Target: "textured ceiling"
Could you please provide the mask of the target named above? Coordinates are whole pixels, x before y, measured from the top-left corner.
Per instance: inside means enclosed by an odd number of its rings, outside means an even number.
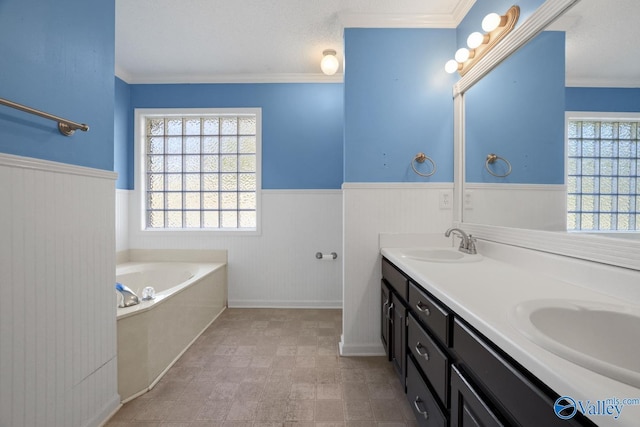
[[[319,65],[323,49],[335,49],[341,59],[343,52],[343,27],[421,27],[450,28],[456,26],[475,0],[149,0],[116,0],[116,74],[129,83],[181,82],[270,81],[329,81],[341,79],[342,65],[336,76],[328,77],[320,74]],[[599,85],[630,87],[640,87],[640,57],[635,46],[640,37],[640,26],[635,22],[640,16],[640,0],[582,0],[552,26],[567,31],[567,85]],[[622,56],[625,49],[630,54]]]
[[[637,45],[640,38],[640,26],[637,21],[640,17],[640,0],[581,0],[578,4],[568,11],[557,22],[552,25],[552,29],[561,29],[567,31],[566,52],[566,63],[567,85],[574,86],[640,87],[640,58]]]
[[[377,27],[408,26],[454,27],[475,0],[218,0],[116,0],[116,74],[127,82],[184,82],[285,80],[318,79],[319,65],[323,49],[335,49],[341,58],[343,42],[342,33],[344,25]]]

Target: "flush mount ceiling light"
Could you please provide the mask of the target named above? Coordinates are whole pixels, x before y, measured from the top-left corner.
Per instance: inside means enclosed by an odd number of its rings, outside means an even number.
[[[339,62],[336,55],[336,51],[331,49],[323,50],[323,57],[320,64],[322,72],[326,75],[334,75],[337,71],[339,67]]]
[[[519,6],[514,5],[502,16],[496,13],[490,13],[482,20],[482,28],[486,33],[475,32],[470,35],[467,40],[468,49],[464,48],[458,49],[455,55],[455,59],[449,60],[445,65],[445,70],[449,73],[453,73],[457,71],[463,77],[473,66],[477,62],[514,28],[518,20],[520,12]]]

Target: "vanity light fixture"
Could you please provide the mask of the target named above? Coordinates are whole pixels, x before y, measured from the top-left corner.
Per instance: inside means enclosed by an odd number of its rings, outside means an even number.
[[[473,66],[478,61],[487,53],[514,28],[518,20],[520,12],[519,6],[514,5],[502,16],[496,13],[490,13],[482,20],[482,27],[485,33],[475,32],[468,37],[467,42],[469,49],[465,48],[458,49],[455,55],[455,59],[449,60],[445,65],[445,70],[449,73],[453,73],[457,71],[463,77]]]
[[[334,75],[337,71],[339,67],[339,62],[336,55],[336,51],[331,49],[323,50],[323,57],[320,64],[322,72],[326,75]]]

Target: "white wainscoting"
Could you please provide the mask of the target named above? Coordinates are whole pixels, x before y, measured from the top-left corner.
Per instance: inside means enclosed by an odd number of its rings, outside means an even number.
[[[381,268],[379,246],[379,240],[382,234],[385,241],[390,242],[389,234],[398,233],[403,241],[402,234],[411,234],[432,235],[430,239],[425,239],[424,245],[442,244],[446,245],[443,234],[453,222],[452,209],[440,209],[439,204],[440,193],[444,190],[453,190],[453,184],[449,183],[418,184],[414,183],[348,183],[343,185],[344,232],[343,311],[343,333],[340,345],[340,353],[345,356],[358,355],[379,355],[384,353],[380,338],[380,292]]]
[[[261,197],[261,235],[234,236],[229,233],[219,234],[212,232],[183,232],[141,231],[137,225],[141,223],[136,192],[130,192],[129,211],[129,230],[128,243],[119,243],[119,247],[133,249],[224,249],[228,251],[228,291],[230,307],[301,307],[342,308],[342,282],[341,275],[343,259],[342,249],[342,192],[338,190],[263,190]],[[339,255],[337,260],[316,260],[316,252],[328,253],[335,252]]]
[[[128,231],[129,199],[131,191],[117,189],[115,197],[115,213],[116,247],[116,252],[120,253],[129,249]]]
[[[499,184],[466,183],[463,198],[463,221],[472,223],[496,225],[496,226],[555,231],[566,231],[567,215],[566,186],[562,185]]]
[[[0,427],[57,426],[61,427],[98,426],[118,407],[116,356],[115,269],[115,173],[16,156],[0,154],[0,298]]]

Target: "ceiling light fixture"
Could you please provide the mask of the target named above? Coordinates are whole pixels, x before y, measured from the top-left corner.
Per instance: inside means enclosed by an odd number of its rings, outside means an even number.
[[[339,62],[336,55],[336,51],[331,49],[323,50],[323,57],[320,64],[322,72],[326,75],[334,75],[337,71],[339,67]]]
[[[470,48],[461,48],[456,51],[455,55],[455,59],[449,60],[445,65],[445,70],[449,73],[453,73],[457,71],[463,77],[473,66],[478,61],[487,53],[503,38],[512,31],[519,18],[520,10],[519,6],[514,5],[502,16],[495,13],[488,14],[482,21],[482,28],[487,33],[473,32],[467,39],[467,44]]]

